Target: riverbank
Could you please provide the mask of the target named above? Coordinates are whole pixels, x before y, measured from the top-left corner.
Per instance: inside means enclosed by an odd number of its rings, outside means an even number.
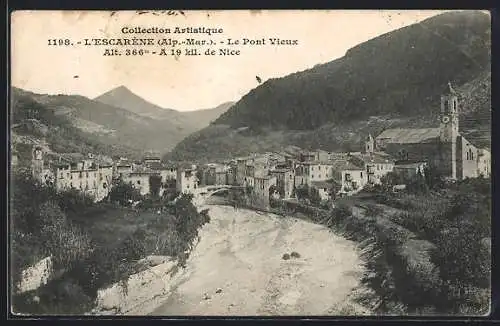
[[[156,315],[336,315],[368,315],[368,311],[351,298],[360,285],[360,279],[364,272],[355,243],[332,234],[326,227],[290,217],[285,218],[270,214],[223,206],[208,206],[211,222],[200,229],[200,242],[190,255],[183,275],[164,304],[151,314]],[[287,259],[283,259],[283,255],[297,252],[300,257]]]

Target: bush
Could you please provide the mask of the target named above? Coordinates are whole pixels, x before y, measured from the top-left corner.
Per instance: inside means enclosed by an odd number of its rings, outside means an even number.
[[[282,257],[283,260],[289,260],[290,259],[290,255],[287,253],[285,253]]]
[[[365,213],[367,216],[374,217],[381,215],[384,211],[383,209],[378,206],[375,205],[370,203],[366,205],[366,211]]]
[[[113,202],[117,202],[123,206],[130,206],[129,201],[137,201],[143,198],[142,197],[139,191],[130,184],[126,183],[120,178],[112,188],[109,194],[109,199]]]
[[[301,257],[299,253],[294,251],[289,255],[293,258],[299,258]]]
[[[92,309],[93,301],[83,290],[81,287],[70,279],[66,280],[56,280],[48,283],[35,291],[12,296],[12,301],[13,311],[17,313],[24,313],[46,315],[58,315],[83,314]],[[36,295],[40,300],[33,300]]]

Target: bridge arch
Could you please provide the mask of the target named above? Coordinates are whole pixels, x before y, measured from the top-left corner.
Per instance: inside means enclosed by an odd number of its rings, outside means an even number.
[[[199,188],[199,192],[196,197],[197,197],[197,199],[198,203],[202,203],[213,195],[224,191],[229,191],[232,189],[241,189],[242,187],[237,186],[225,185],[223,186],[210,186],[205,188],[205,189]],[[207,191],[203,191],[203,190],[207,189]]]

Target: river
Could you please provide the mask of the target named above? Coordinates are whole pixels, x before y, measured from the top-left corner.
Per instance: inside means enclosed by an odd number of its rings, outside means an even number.
[[[291,315],[322,315],[361,314],[368,313],[351,298],[353,291],[359,284],[359,280],[363,271],[355,243],[338,236],[331,232],[325,227],[290,217],[285,218],[270,214],[241,209],[236,210],[227,206],[207,206],[212,221],[200,230],[200,241],[188,259],[184,273],[168,298],[151,315],[202,315],[206,316]],[[282,259],[283,255],[293,251],[300,253],[300,258]]]

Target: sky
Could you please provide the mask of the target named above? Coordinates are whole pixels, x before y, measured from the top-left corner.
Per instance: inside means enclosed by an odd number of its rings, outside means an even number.
[[[18,11],[13,13],[11,32],[11,85],[38,93],[57,94],[77,94],[92,98],[121,85],[147,100],[162,107],[185,111],[210,108],[228,101],[236,101],[258,85],[257,76],[263,81],[280,77],[340,58],[352,47],[377,36],[423,20],[444,12],[435,10],[384,11],[366,10],[286,10],[259,11],[240,10],[236,11],[185,11],[183,15],[170,15],[166,13],[150,12],[142,14],[132,11],[109,12],[98,11]],[[132,37],[162,39],[181,39],[192,38],[215,41],[217,45],[210,48],[227,47],[227,38],[243,42],[243,38],[258,40],[265,38],[266,45],[238,45],[231,48],[240,50],[240,55],[228,56],[163,56],[157,55],[162,47],[170,51],[170,47],[157,45],[143,48],[149,50],[151,54],[140,56],[126,56],[124,47],[86,46],[77,44],[87,38],[134,38]],[[122,34],[122,27],[142,27],[175,28],[193,27],[222,28],[224,33],[209,35],[197,34]],[[272,46],[268,38],[297,39],[297,45]],[[48,39],[70,39],[74,46],[50,46]],[[102,56],[106,48],[121,50],[121,56]],[[208,46],[199,46],[198,50],[205,52]]]

